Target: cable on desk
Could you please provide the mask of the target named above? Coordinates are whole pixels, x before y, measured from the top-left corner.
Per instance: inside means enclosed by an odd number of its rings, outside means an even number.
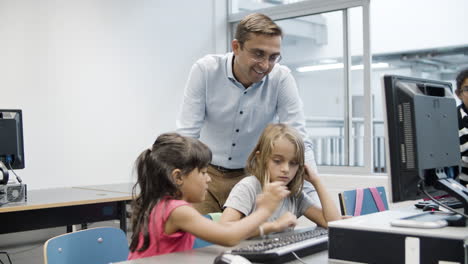
[[[293,254],[298,261],[304,264],[308,264],[302,260],[296,253],[292,251],[291,253]]]
[[[11,203],[11,201],[7,201],[9,202],[1,203],[0,202],[0,207],[7,204]]]
[[[424,179],[420,179],[420,180],[418,183],[419,188],[427,197],[440,206],[456,214],[462,215],[463,217],[468,218],[468,215],[465,214],[461,212],[459,212],[440,202],[432,196],[426,191],[424,183]]]
[[[24,190],[22,182],[22,179],[16,174],[11,165],[11,163],[7,163],[8,166],[11,171],[15,175],[16,179],[20,185],[20,190],[18,198],[19,197],[20,197],[25,194],[23,194]],[[13,201],[8,201],[4,203],[0,203],[0,207],[7,204],[11,203]],[[6,192],[5,195],[8,195]]]
[[[10,169],[13,173],[15,176],[17,180],[20,184],[21,186],[22,182],[22,179],[16,174],[11,165],[11,163],[8,163],[8,165]]]
[[[0,252],[0,254],[5,254],[7,257],[10,264],[12,264],[12,262],[8,253],[6,252]],[[3,264],[4,264],[3,261],[0,260],[0,263]]]

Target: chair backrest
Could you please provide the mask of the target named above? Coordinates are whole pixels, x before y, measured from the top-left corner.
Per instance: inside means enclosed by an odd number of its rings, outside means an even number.
[[[200,248],[212,245],[213,244],[209,242],[201,239],[197,237],[194,242],[193,248],[196,249],[196,248]],[[219,222],[222,214],[221,212],[214,212],[216,213],[211,213],[204,215],[203,216],[215,222]]]
[[[339,193],[339,198],[342,215],[348,215],[357,216],[388,210],[388,202],[386,196],[385,188],[382,186],[378,187],[362,188],[346,191]]]
[[[126,234],[120,229],[112,227],[101,227],[97,228],[93,228],[57,236],[46,241],[44,248],[44,264],[73,264],[77,263],[100,264],[123,261],[127,259],[129,250]]]

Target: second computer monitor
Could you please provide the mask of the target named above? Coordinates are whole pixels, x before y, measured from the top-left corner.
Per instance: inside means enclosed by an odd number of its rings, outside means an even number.
[[[460,156],[458,132],[458,123],[455,100],[452,93],[451,83],[445,82],[408,77],[390,75],[383,77],[384,106],[386,121],[387,143],[387,159],[389,160],[390,200],[396,202],[424,198],[418,186],[423,181],[430,194],[437,196],[446,193],[434,188],[436,177],[453,177],[459,172]]]

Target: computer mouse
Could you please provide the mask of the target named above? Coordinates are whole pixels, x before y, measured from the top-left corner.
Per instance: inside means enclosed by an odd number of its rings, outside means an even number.
[[[227,253],[223,253],[225,254],[218,255],[215,259],[213,263],[216,264],[251,264],[251,262],[247,259],[242,256],[238,255],[229,254]]]
[[[439,211],[439,206],[435,204],[427,204],[429,205],[425,205],[423,208],[423,211]]]

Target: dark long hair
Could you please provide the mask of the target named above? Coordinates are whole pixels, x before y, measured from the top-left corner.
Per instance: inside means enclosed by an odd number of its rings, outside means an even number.
[[[209,148],[197,139],[182,136],[176,133],[166,133],[159,136],[154,143],[151,148],[144,151],[140,154],[135,163],[135,167],[137,175],[137,183],[133,186],[132,217],[132,226],[133,232],[130,247],[130,251],[144,251],[149,247],[150,241],[150,237],[148,231],[148,225],[149,217],[154,206],[165,197],[169,197],[175,199],[181,199],[181,194],[178,187],[172,180],[171,176],[173,169],[180,169],[183,175],[187,175],[196,168],[202,169],[208,166],[212,158],[212,154]],[[139,248],[138,245],[140,232],[142,232],[144,239],[143,243]]]

